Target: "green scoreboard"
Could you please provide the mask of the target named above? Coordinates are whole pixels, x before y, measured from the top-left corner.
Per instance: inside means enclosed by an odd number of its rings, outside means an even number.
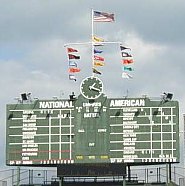
[[[7,105],[6,132],[6,165],[16,165],[55,166],[63,164],[77,165],[88,164],[118,164],[122,163],[137,164],[154,163],[179,162],[179,107],[177,101],[171,101],[152,100],[146,97],[136,98],[108,98],[102,93],[99,95],[97,94],[103,86],[97,87],[95,83],[89,82],[92,86],[88,89],[84,86],[84,82],[81,83],[81,93],[78,97],[69,99],[47,100],[38,100]],[[89,91],[88,95],[83,92]]]

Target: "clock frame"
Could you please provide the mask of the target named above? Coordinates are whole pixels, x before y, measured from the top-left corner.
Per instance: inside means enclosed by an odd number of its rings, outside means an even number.
[[[80,91],[83,96],[87,99],[97,99],[103,92],[103,85],[102,81],[97,77],[91,76],[89,77],[88,77],[83,80],[82,81],[80,87]]]

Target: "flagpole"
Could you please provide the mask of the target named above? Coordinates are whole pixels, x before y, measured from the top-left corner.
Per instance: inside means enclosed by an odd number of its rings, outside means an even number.
[[[94,22],[93,18],[94,12],[92,8],[91,17],[91,50],[92,64],[92,68],[94,67],[94,42],[93,44],[94,40],[93,42],[94,32]],[[93,68],[92,70],[92,76],[94,76],[94,75]]]

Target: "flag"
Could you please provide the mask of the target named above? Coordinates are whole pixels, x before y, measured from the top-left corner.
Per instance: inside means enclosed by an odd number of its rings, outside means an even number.
[[[104,58],[99,56],[94,55],[94,60],[104,61]]]
[[[73,73],[80,72],[80,69],[78,68],[69,68],[69,73]]]
[[[131,50],[131,48],[125,47],[121,45],[120,46],[121,51],[122,50],[126,50],[127,49]]]
[[[67,48],[67,52],[69,53],[74,52],[78,52],[78,50],[71,48]]]
[[[101,72],[97,70],[94,68],[93,69],[93,73],[95,73],[101,75]]]
[[[132,57],[132,55],[126,52],[122,52],[121,55],[122,53],[122,57]]]
[[[133,78],[131,75],[125,72],[122,73],[122,78],[124,78],[128,79]]]
[[[93,21],[98,22],[114,22],[114,14],[105,13],[105,12],[94,11],[93,17]]]
[[[103,42],[104,40],[105,39],[95,36],[93,36],[92,40],[95,42]]]
[[[122,62],[124,64],[130,64],[134,62],[133,59],[123,59]]]
[[[74,75],[70,74],[69,75],[69,79],[72,80],[76,81],[76,79]]]
[[[77,56],[72,54],[68,54],[69,59],[80,59],[80,56]]]
[[[100,61],[94,61],[94,66],[104,66],[105,63]]]
[[[94,49],[94,54],[98,53],[102,53],[104,51],[100,50]]]
[[[77,67],[77,63],[74,61],[69,61],[69,66],[73,66]]]
[[[124,70],[122,71],[133,71],[134,69],[132,67],[128,67],[124,66],[122,69]]]

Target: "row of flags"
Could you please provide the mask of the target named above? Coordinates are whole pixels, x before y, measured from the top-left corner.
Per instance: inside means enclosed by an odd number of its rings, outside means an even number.
[[[78,54],[78,50],[70,47],[68,49],[67,47],[68,61],[69,64],[68,65],[69,79],[72,80],[76,81],[76,77],[75,77],[74,73],[77,73],[81,71],[82,70],[78,67],[78,63],[80,59],[80,55]]]
[[[103,52],[102,47],[103,46],[102,42],[104,42],[104,39],[100,37],[94,35],[92,38],[93,46],[94,50],[93,57],[93,73],[100,75],[102,74],[100,70],[97,68],[102,67],[105,65],[105,59],[102,55]]]
[[[102,49],[105,42],[104,39],[93,34],[92,39],[93,49],[92,54],[92,72],[96,74],[101,75],[102,74],[100,70],[105,64],[105,59],[103,55],[103,49]],[[122,78],[132,78],[132,75],[130,74],[133,70],[132,64],[134,63],[131,53],[131,49],[123,46],[124,45],[120,45],[121,54],[122,62]],[[72,80],[76,81],[76,73],[80,72],[82,70],[78,67],[78,63],[80,59],[80,55],[78,54],[78,50],[74,48],[68,47],[67,49],[69,65],[69,79]],[[115,21],[114,14],[106,13],[105,12],[93,11],[93,18],[92,16],[93,22],[113,22]]]
[[[129,79],[134,77],[130,74],[133,70],[134,70],[132,66],[133,66],[134,61],[131,53],[131,48],[126,47],[122,45],[120,45],[121,54],[122,60],[122,78],[124,78]]]

